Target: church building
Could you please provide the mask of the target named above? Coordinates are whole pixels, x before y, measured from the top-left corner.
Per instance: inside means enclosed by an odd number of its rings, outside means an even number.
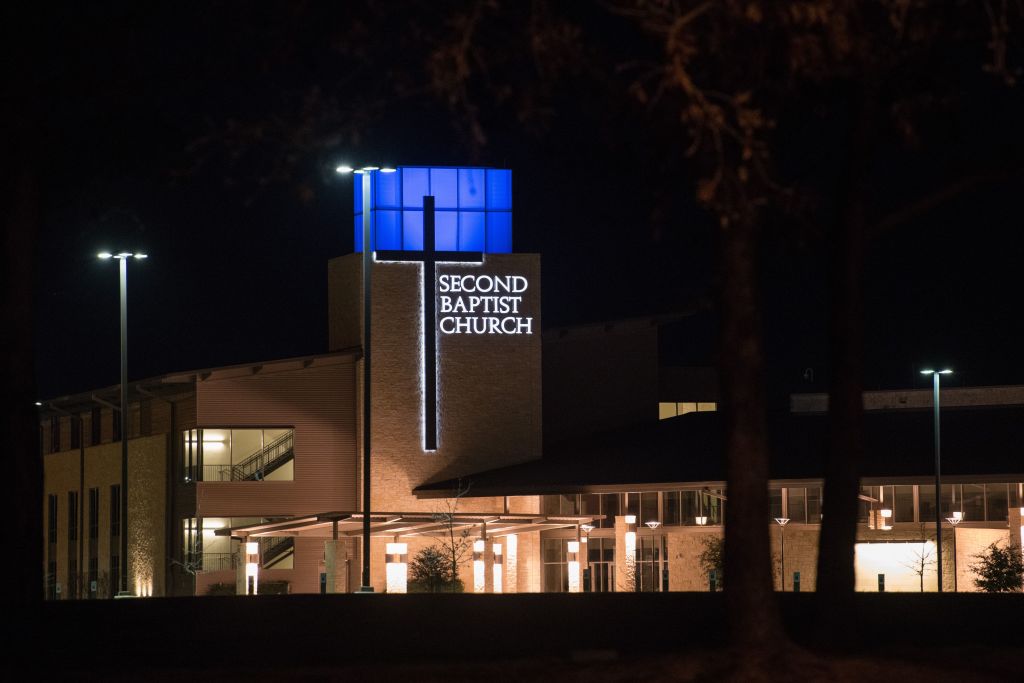
[[[717,590],[723,577],[708,559],[721,534],[729,492],[725,489],[721,417],[714,374],[710,369],[658,367],[658,338],[662,326],[687,324],[683,315],[608,321],[568,328],[543,328],[541,256],[512,250],[512,171],[486,168],[405,167],[364,170],[355,183],[355,252],[328,262],[328,349],[319,355],[173,373],[130,383],[127,431],[118,410],[119,386],[45,401],[40,409],[40,445],[45,468],[44,591],[49,599],[113,597],[120,582],[122,513],[127,513],[129,588],[136,596],[354,592],[365,588],[361,571],[367,558],[373,592],[402,593],[424,587],[411,581],[410,567],[432,554],[453,560],[466,593]],[[993,543],[1022,547],[1024,500],[1024,387],[946,389],[943,397],[943,475],[940,500],[935,497],[929,391],[876,392],[865,396],[868,447],[857,552],[858,590],[936,590],[937,565],[943,566],[943,590],[973,590],[972,558]],[[771,534],[779,590],[814,590],[820,520],[827,397],[807,394],[770,418],[773,458],[766,532]],[[129,438],[128,509],[120,510],[120,438]],[[370,278],[364,273],[363,220],[370,222]],[[369,477],[370,556],[362,556]],[[371,283],[369,315],[364,309],[366,280]],[[369,392],[363,381],[367,354],[370,359]],[[947,524],[935,529],[936,505]],[[368,471],[363,468],[365,442],[370,444]]]

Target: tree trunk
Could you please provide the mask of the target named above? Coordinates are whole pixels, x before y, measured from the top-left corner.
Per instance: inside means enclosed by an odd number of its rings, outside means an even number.
[[[745,652],[752,650],[775,651],[785,636],[782,631],[773,587],[768,524],[768,456],[761,333],[757,297],[757,239],[753,219],[734,222],[723,219],[720,250],[722,260],[720,364],[726,426],[727,494],[725,536],[725,594],[733,644]]]
[[[38,180],[32,156],[40,151],[30,143],[33,138],[28,130],[19,127],[7,130],[12,144],[3,145],[3,204],[7,212],[4,222],[2,280],[0,299],[0,393],[0,431],[4,439],[6,460],[12,468],[9,495],[4,496],[5,516],[14,539],[15,559],[11,564],[12,576],[5,582],[7,599],[16,604],[29,605],[41,601],[43,591],[42,556],[42,502],[43,486],[42,459],[38,447],[38,415],[35,405],[34,368],[32,338],[33,265],[34,261],[33,245],[38,213]]]
[[[823,626],[821,636],[833,642],[849,633],[855,578],[854,561],[861,466],[864,446],[863,425],[863,330],[864,323],[863,274],[866,227],[865,210],[875,110],[875,89],[865,81],[855,85],[852,105],[853,115],[847,144],[848,160],[837,191],[837,214],[829,244],[831,314],[829,328],[831,376],[829,395],[829,431],[817,580]]]

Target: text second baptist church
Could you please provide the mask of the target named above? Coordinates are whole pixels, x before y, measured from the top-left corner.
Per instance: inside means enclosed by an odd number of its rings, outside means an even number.
[[[423,549],[461,539],[460,576],[467,592],[708,590],[715,582],[698,560],[709,539],[721,536],[726,501],[716,389],[705,373],[658,367],[658,326],[675,318],[642,318],[542,331],[540,255],[512,252],[512,172],[500,169],[403,167],[392,173],[372,171],[369,207],[356,187],[356,253],[329,261],[329,351],[322,355],[184,372],[129,383],[128,586],[137,596],[261,592],[352,592],[361,586],[363,387],[362,211],[371,211],[374,234],[371,300],[371,583],[376,591],[405,592],[409,565]],[[120,583],[120,420],[116,386],[45,402],[39,430],[45,468],[44,590],[50,599],[111,597]],[[953,435],[940,509],[959,513],[965,524],[944,529],[945,590],[970,590],[967,554],[994,542],[1021,543],[1022,475],[1019,458],[958,459],[955,433],[983,428],[1000,444],[1023,443],[1024,390],[964,392],[959,403],[976,409],[946,418]],[[933,495],[926,424],[920,454],[904,448],[898,458],[884,448],[868,458],[858,548],[858,582],[887,567],[891,590],[916,583],[901,558],[935,542]],[[811,395],[794,398],[794,411],[782,416],[775,445],[794,455],[774,471],[767,520],[789,518],[780,589],[813,589],[821,500],[822,412]],[[920,428],[922,392],[909,391],[902,410],[880,410],[867,427],[891,435]]]

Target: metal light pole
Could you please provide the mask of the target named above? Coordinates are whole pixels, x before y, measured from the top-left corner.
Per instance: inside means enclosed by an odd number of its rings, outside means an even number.
[[[396,169],[388,167],[366,166],[359,169],[343,165],[336,168],[338,174],[359,174],[362,178],[362,276],[363,298],[363,480],[362,578],[359,593],[373,593],[370,578],[371,532],[371,332],[371,272],[373,259],[372,244],[372,172],[391,173]]]
[[[940,370],[926,369],[920,372],[924,375],[931,375],[933,379],[934,440],[935,448],[935,506],[937,561],[937,591],[941,593],[943,589],[942,564],[941,489],[940,425],[940,375],[952,374],[953,370],[949,369]]]
[[[116,254],[102,252],[97,255],[102,260],[115,259],[119,261],[120,303],[120,388],[121,440],[121,494],[120,509],[121,516],[120,541],[120,576],[118,598],[133,595],[128,588],[128,446],[129,418],[127,400],[127,263],[130,258],[140,260],[148,258],[148,254],[123,251]]]
[[[786,575],[785,572],[785,544],[784,527],[790,522],[789,518],[780,517],[773,520],[780,526],[781,540],[781,591],[785,592]]]

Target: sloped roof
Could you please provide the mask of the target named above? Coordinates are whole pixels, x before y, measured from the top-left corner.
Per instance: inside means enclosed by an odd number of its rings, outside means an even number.
[[[707,411],[647,423],[546,446],[543,459],[468,475],[461,481],[471,480],[473,496],[526,495],[623,490],[632,487],[655,489],[692,486],[699,487],[725,481],[724,442],[724,413]],[[1005,476],[1015,482],[1024,478],[1024,405],[944,410],[941,415],[942,474],[964,480]],[[925,410],[866,411],[865,416],[865,455],[862,467],[863,478],[906,478],[932,481],[935,459],[932,411]],[[829,419],[826,414],[794,414],[786,412],[769,415],[770,473],[774,481],[819,479],[823,478]],[[419,497],[441,497],[458,485],[455,479],[428,483],[414,489]]]

